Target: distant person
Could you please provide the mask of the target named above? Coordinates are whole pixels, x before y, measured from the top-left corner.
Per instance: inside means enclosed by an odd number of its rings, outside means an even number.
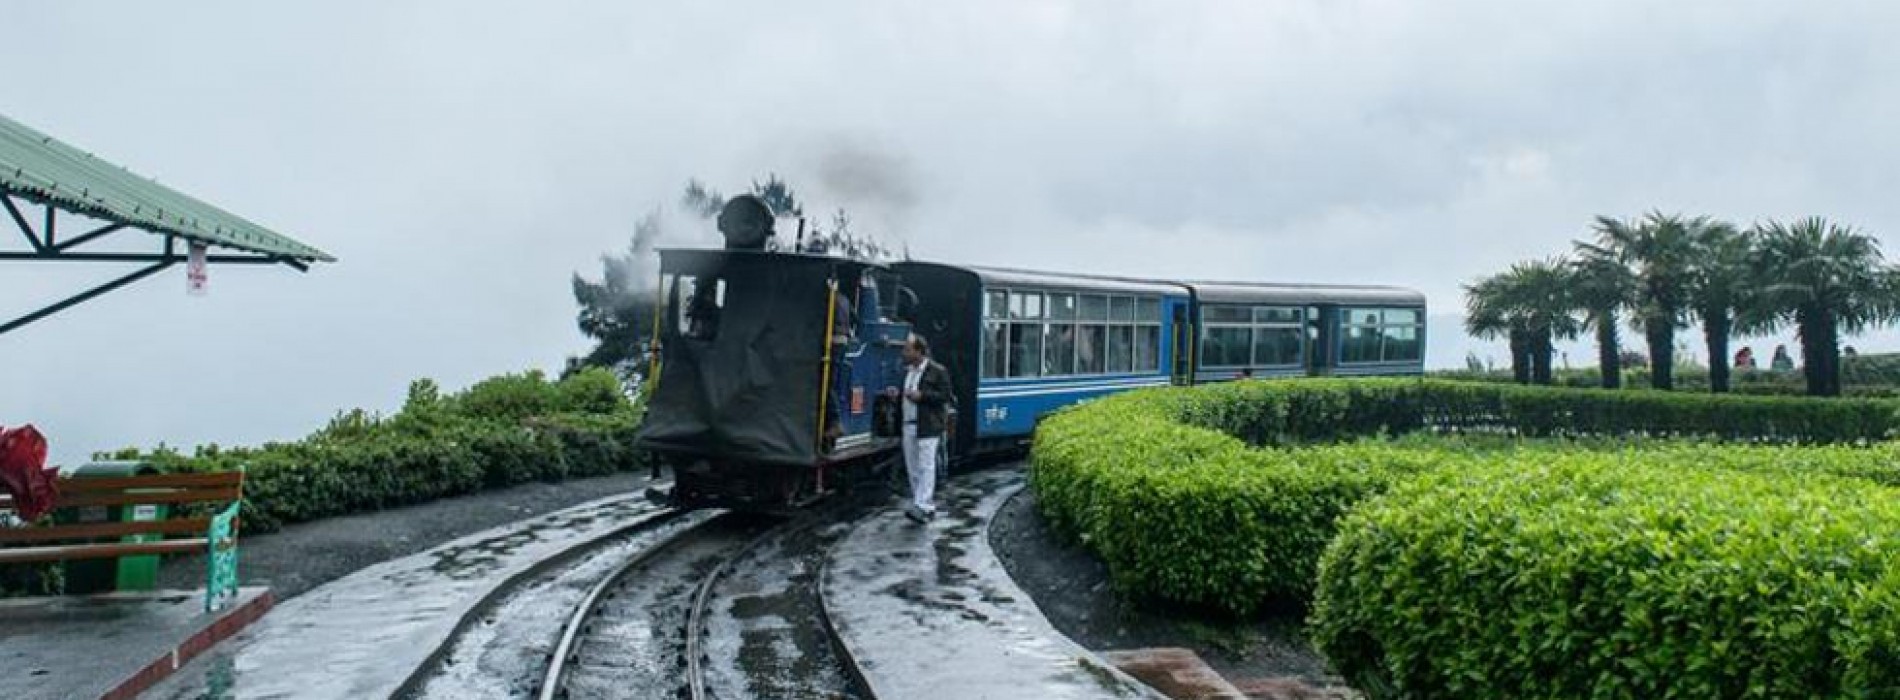
[[[1736,354],[1734,360],[1734,368],[1740,370],[1753,370],[1757,367],[1752,348],[1748,346],[1743,346]]]
[[[1853,346],[1849,345],[1843,349],[1842,354],[1844,358],[1852,358],[1857,357],[1858,354],[1856,349]]]
[[[1771,370],[1778,372],[1787,372],[1794,370],[1794,364],[1788,353],[1785,345],[1777,345],[1771,360]]]
[[[848,299],[842,290],[835,295],[831,316],[829,385],[825,388],[828,394],[826,402],[826,428],[823,437],[824,451],[830,452],[843,434],[842,421],[847,400],[847,388],[850,384],[849,348],[853,335],[854,324]]]
[[[929,358],[929,346],[922,337],[913,334],[902,350],[906,369],[901,392],[895,387],[888,390],[890,396],[902,398],[902,449],[911,488],[911,503],[906,507],[905,516],[921,525],[935,517],[934,492],[939,448],[948,424],[949,409],[954,400],[951,382],[947,369]]]

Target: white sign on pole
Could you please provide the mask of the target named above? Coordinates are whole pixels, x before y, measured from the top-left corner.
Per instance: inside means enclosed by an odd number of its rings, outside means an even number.
[[[202,296],[206,294],[208,278],[207,269],[207,246],[194,242],[189,245],[187,271],[188,293],[193,296]]]

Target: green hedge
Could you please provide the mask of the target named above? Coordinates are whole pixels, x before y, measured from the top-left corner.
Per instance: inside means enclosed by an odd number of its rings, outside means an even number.
[[[120,451],[114,458],[151,460],[172,473],[247,470],[243,514],[246,533],[269,532],[288,524],[421,502],[533,481],[600,475],[646,468],[645,455],[631,446],[642,412],[621,393],[618,381],[606,370],[588,370],[554,382],[535,372],[487,379],[456,395],[443,396],[433,382],[421,380],[412,385],[406,405],[396,415],[381,417],[359,410],[343,413],[305,440],[246,448],[201,447],[188,456],[169,449]]]
[[[1800,474],[1748,474],[1683,468],[1676,455],[1570,454],[1553,460],[1517,460],[1465,470],[1443,470],[1412,480],[1349,514],[1323,560],[1314,617],[1313,637],[1340,673],[1374,697],[1862,697],[1896,685],[1900,615],[1891,563],[1900,539],[1900,504],[1890,490],[1861,481]]]
[[[1839,443],[1879,441],[1900,429],[1900,401],[1691,394],[1632,390],[1614,392],[1430,379],[1338,379],[1230,383],[1201,387],[1166,400],[1163,408],[1184,422],[1230,434],[1257,445],[1299,444],[1383,433],[1399,433],[1425,429],[1500,432],[1531,436],[1588,437],[1685,437],[1772,443]]]
[[[1760,473],[1826,473],[1900,484],[1893,447],[1742,447],[1656,442],[1652,436],[1708,436],[1752,442],[1869,441],[1889,433],[1894,412],[1883,402],[1673,395],[1648,392],[1600,392],[1439,381],[1365,379],[1253,382],[1131,392],[1051,415],[1039,426],[1031,454],[1030,484],[1051,527],[1101,555],[1118,587],[1128,593],[1248,614],[1273,601],[1306,602],[1312,591],[1319,560],[1339,518],[1362,501],[1422,472],[1520,460],[1533,463],[1575,452],[1630,452],[1633,448],[1671,450],[1670,462]],[[1341,440],[1419,432],[1425,428],[1470,431],[1439,446],[1420,447],[1418,437],[1385,443],[1335,444]],[[1522,444],[1511,435],[1557,435],[1584,438],[1579,442]],[[1816,410],[1836,422],[1804,415]]]

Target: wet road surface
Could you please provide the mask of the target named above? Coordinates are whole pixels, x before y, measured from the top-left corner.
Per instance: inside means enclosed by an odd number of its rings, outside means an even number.
[[[926,526],[910,523],[897,508],[887,508],[860,521],[831,550],[821,584],[825,609],[848,653],[877,697],[915,700],[982,698],[1157,698],[1161,696],[1059,633],[1004,571],[990,547],[987,526],[995,511],[1022,486],[1022,472],[1012,468],[980,472],[955,479],[940,495],[940,517]]]
[[[371,566],[285,602],[253,627],[207,654],[142,697],[175,700],[207,698],[346,698],[389,697],[430,661],[484,597],[562,554],[617,535],[662,512],[637,494],[604,499],[479,533],[414,555]]]

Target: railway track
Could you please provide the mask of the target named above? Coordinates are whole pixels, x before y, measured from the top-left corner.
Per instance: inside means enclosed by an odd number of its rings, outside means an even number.
[[[818,589],[824,554],[863,511],[853,504],[837,504],[787,519],[718,511],[662,512],[619,534],[576,549],[497,589],[465,618],[457,633],[397,695],[406,698],[514,697],[573,700],[604,698],[823,698],[827,700],[868,700],[826,623]]]

